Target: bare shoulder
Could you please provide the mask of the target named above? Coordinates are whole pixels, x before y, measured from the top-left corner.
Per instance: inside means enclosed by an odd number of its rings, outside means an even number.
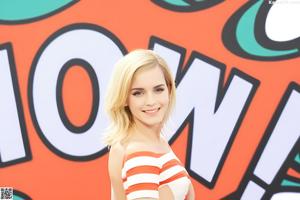
[[[116,143],[110,147],[109,157],[108,162],[108,168],[111,184],[111,192],[112,200],[125,200],[126,198],[124,188],[123,189],[122,172],[121,174],[122,169],[124,154],[124,148],[120,143]]]
[[[120,143],[116,143],[110,147],[109,156],[109,161],[108,165],[110,174],[111,176],[115,176],[118,175],[121,170],[122,166],[123,159],[125,154],[125,149]]]
[[[122,144],[118,142],[118,143],[112,145],[110,148],[109,156],[111,156],[115,158],[119,158],[123,157],[125,152],[125,148]]]

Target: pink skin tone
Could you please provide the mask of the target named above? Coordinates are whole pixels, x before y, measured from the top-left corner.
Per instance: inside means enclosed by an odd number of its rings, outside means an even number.
[[[164,76],[163,72],[159,66],[138,70],[134,75],[131,87],[127,101],[127,104],[133,116],[134,121],[135,125],[138,129],[149,129],[159,134],[162,127],[162,123],[167,109],[169,104],[169,92]]]

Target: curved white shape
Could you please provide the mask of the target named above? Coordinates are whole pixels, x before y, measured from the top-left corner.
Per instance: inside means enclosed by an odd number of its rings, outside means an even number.
[[[84,28],[78,28],[67,31],[53,39],[42,52],[37,62],[33,80],[32,96],[37,122],[43,134],[54,147],[65,154],[73,156],[88,156],[100,151],[101,149],[105,148],[105,144],[101,143],[101,137],[108,123],[107,115],[101,115],[104,113],[103,104],[103,97],[106,91],[106,87],[114,65],[123,55],[119,47],[111,38],[104,34],[95,30]],[[99,100],[99,111],[93,125],[83,134],[75,134],[66,128],[61,119],[57,107],[56,95],[57,79],[61,69],[65,63],[74,58],[85,60],[93,67],[98,79],[100,99]]]
[[[267,16],[266,21],[266,26],[265,28],[267,36],[271,39],[275,41],[281,42],[293,40],[294,39],[300,37],[300,27],[299,23],[300,15],[299,9],[300,11],[300,1],[298,0],[276,0],[278,1],[274,2]]]
[[[274,194],[271,199],[272,200],[299,200],[300,198],[300,193],[290,192],[283,192],[275,194]]]

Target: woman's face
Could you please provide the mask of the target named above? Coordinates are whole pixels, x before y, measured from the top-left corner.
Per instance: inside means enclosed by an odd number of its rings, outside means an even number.
[[[164,76],[163,72],[159,66],[154,67],[141,69],[142,70],[137,70],[133,78],[132,83],[127,101],[127,104],[132,114],[135,123],[138,123],[151,128],[154,127],[160,126],[162,123],[168,107],[169,103],[169,92]]]

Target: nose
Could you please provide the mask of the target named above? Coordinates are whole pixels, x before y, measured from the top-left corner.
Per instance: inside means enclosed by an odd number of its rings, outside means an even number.
[[[150,92],[150,94],[149,92],[146,96],[145,103],[145,105],[149,106],[153,106],[155,104],[156,100],[154,94]]]

